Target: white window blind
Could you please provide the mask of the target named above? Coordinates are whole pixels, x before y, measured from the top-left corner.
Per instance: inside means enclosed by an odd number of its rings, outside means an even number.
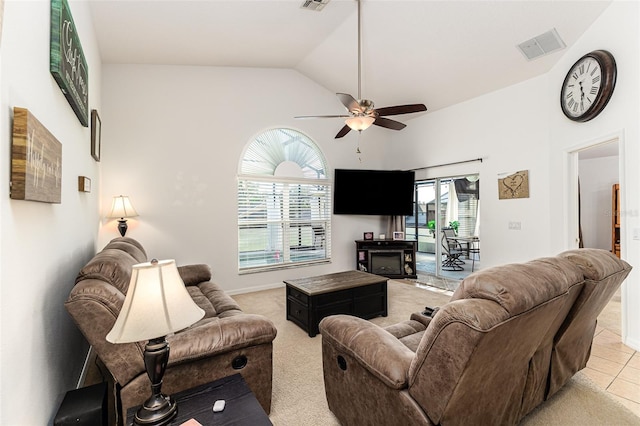
[[[251,272],[330,261],[331,256],[331,186],[325,175],[324,161],[314,144],[303,135],[290,129],[273,129],[256,138],[245,154],[242,169],[244,173],[238,177],[238,266],[241,273]],[[302,172],[293,177],[280,177],[277,171],[282,169],[281,164],[293,163]]]

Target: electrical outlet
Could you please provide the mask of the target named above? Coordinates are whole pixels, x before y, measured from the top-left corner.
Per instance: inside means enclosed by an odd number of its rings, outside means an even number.
[[[632,239],[635,240],[640,240],[640,228],[633,228],[633,232]]]
[[[521,222],[517,221],[510,221],[508,225],[508,229],[511,230],[521,230]]]

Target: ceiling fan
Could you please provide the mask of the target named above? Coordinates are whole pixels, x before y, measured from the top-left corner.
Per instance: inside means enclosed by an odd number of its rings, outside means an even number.
[[[426,111],[427,109],[424,104],[411,104],[394,106],[379,108],[375,108],[373,101],[361,98],[361,82],[362,78],[361,65],[362,59],[361,44],[361,0],[356,0],[358,5],[357,13],[358,25],[358,99],[355,99],[352,95],[344,93],[336,93],[338,98],[348,111],[348,115],[297,116],[296,118],[302,119],[307,118],[345,118],[345,124],[334,138],[342,138],[352,130],[362,131],[373,125],[395,130],[401,130],[406,127],[406,124],[384,117]]]

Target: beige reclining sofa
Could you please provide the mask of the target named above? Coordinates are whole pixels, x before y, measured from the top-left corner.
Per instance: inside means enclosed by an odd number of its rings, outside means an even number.
[[[630,266],[607,251],[594,249],[579,249],[521,264],[512,264],[478,271],[464,279],[447,304],[435,309],[432,317],[417,312],[407,321],[384,328],[353,316],[339,315],[324,318],[320,323],[325,389],[329,407],[343,425],[513,425],[556,392],[579,370],[584,368],[589,357],[598,315],[631,270]]]
[[[205,312],[203,319],[186,329],[167,337],[170,347],[170,357],[163,381],[162,391],[168,395],[233,374],[240,373],[266,412],[270,412],[272,389],[272,342],[276,335],[276,329],[271,321],[262,316],[243,313],[238,305],[215,283],[211,282],[211,271],[207,265],[190,265],[177,268],[192,298]],[[143,354],[146,342],[122,344],[110,344],[105,337],[113,326],[123,304],[131,276],[132,265],[148,261],[145,251],[139,241],[126,237],[119,237],[114,239],[89,261],[78,274],[75,284],[64,306],[112,376],[120,404],[120,415],[125,418],[127,409],[141,404],[151,395],[150,384],[144,365]]]

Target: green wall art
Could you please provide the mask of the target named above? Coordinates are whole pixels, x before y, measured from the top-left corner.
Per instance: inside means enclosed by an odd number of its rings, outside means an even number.
[[[88,67],[67,0],[51,0],[50,56],[50,71],[83,126],[88,127],[89,118],[88,107]]]

